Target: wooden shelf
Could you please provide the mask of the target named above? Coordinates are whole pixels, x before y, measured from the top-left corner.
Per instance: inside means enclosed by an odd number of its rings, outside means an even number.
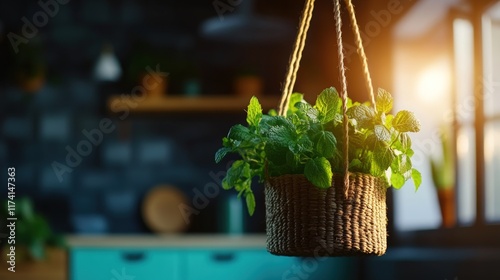
[[[208,112],[243,112],[247,108],[250,98],[246,97],[230,96],[210,96],[188,97],[173,96],[165,97],[150,97],[143,100],[124,95],[122,96],[112,96],[108,101],[108,107],[111,112],[118,113],[125,111],[127,109],[132,113],[153,113]],[[279,97],[276,96],[272,97],[264,96],[259,98],[260,103],[265,111],[273,108],[277,108],[279,104]]]

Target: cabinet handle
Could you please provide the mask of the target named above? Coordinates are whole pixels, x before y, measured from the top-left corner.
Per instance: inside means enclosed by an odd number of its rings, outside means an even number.
[[[122,256],[124,260],[125,260],[129,262],[134,262],[141,261],[145,258],[145,254],[142,252],[124,252]]]
[[[234,260],[235,256],[234,253],[214,253],[212,256],[213,260],[214,260],[217,262],[228,262]]]

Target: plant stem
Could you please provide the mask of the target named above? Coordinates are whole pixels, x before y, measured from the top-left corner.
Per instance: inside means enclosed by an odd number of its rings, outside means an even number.
[[[398,131],[398,133],[396,137],[392,142],[390,145],[390,148],[392,148],[392,147],[396,141],[397,141],[400,136],[401,132]]]

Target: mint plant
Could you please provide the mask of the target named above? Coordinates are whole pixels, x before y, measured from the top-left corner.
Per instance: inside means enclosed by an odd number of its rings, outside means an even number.
[[[229,153],[237,153],[241,158],[233,163],[222,182],[223,188],[227,190],[234,188],[240,196],[244,194],[250,216],[255,212],[255,200],[251,185],[253,178],[257,178],[262,183],[266,178],[289,174],[302,174],[315,186],[321,188],[331,188],[333,173],[343,173],[342,142],[342,125],[343,117],[341,107],[341,100],[335,88],[331,87],[322,91],[313,106],[305,101],[301,93],[292,94],[286,116],[278,116],[273,109],[267,114],[263,114],[261,105],[256,97],[251,98],[247,111],[246,126],[239,124],[232,127],[227,136],[223,138],[223,146],[215,153],[215,161],[219,162]],[[391,94],[379,88],[376,100],[376,111],[370,103],[361,104],[348,99],[349,139],[349,171],[365,173],[382,178],[390,185],[397,189],[401,188],[407,180],[412,179],[417,190],[421,182],[421,173],[412,166],[411,158],[413,154],[409,132],[419,132],[420,124],[412,112],[404,110],[392,115],[393,100]]]

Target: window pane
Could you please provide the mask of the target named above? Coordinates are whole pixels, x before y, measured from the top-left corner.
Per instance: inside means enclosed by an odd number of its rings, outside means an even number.
[[[483,44],[484,66],[484,76],[483,87],[485,116],[500,115],[500,52],[497,51],[500,49],[500,1],[490,9],[483,18]]]
[[[474,75],[473,71],[474,67],[473,56],[473,29],[470,21],[463,19],[455,19],[453,23],[454,41],[455,78],[456,97],[457,99],[455,106],[456,106],[456,117],[458,122],[472,122],[474,119],[474,108],[475,104],[474,97]]]
[[[458,166],[457,180],[458,196],[458,207],[457,205],[458,219],[459,223],[463,225],[468,225],[474,223],[476,211],[475,212],[476,190],[476,174],[475,170],[476,166],[475,147],[475,131],[473,125],[463,127],[458,131],[457,144]]]
[[[485,127],[485,159],[486,199],[485,197],[486,205],[486,220],[492,222],[500,222],[500,140],[500,122],[488,123]]]

